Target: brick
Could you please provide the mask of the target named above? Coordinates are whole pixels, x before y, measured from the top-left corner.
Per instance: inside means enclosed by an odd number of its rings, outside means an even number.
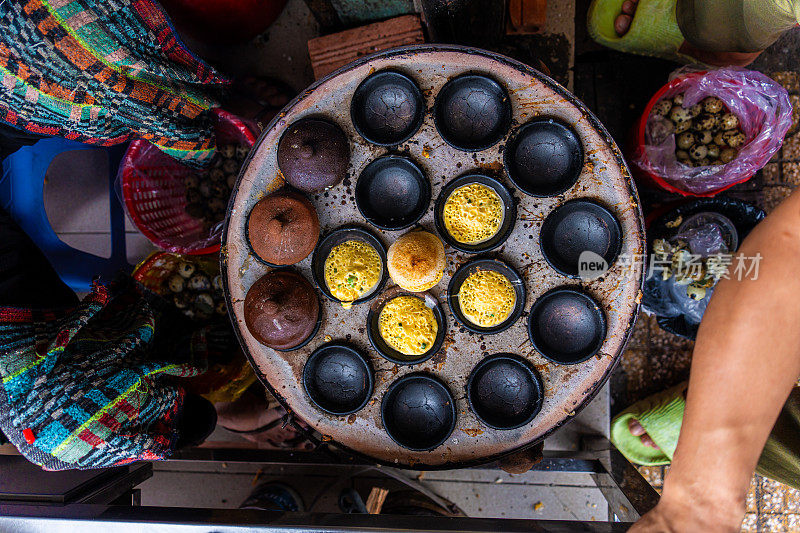
[[[400,46],[424,43],[424,35],[419,16],[415,15],[407,15],[313,39],[307,43],[314,74],[317,79],[321,78],[361,57],[380,51]]]

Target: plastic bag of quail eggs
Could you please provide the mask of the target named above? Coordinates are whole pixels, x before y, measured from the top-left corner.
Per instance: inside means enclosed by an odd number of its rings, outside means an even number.
[[[728,68],[706,71],[698,71],[690,67],[685,67],[671,74],[672,86],[654,106],[647,120],[645,130],[645,145],[637,150],[631,162],[644,171],[659,176],[683,191],[702,194],[715,191],[750,178],[767,163],[779,148],[792,122],[792,108],[787,91],[776,82],[761,73],[739,68]]]
[[[724,216],[714,213],[700,213],[692,217],[681,225],[676,234],[669,239],[658,239],[653,242],[653,262],[659,266],[652,269],[645,283],[643,301],[644,311],[663,317],[683,316],[689,324],[699,324],[712,295],[716,284],[725,274],[726,262],[724,256],[735,251],[738,245],[732,223]]]

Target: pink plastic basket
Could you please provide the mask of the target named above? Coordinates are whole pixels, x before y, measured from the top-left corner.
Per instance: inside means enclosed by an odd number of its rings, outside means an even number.
[[[137,228],[158,247],[174,253],[197,255],[219,252],[220,232],[205,229],[200,221],[186,214],[185,181],[187,176],[200,173],[196,169],[186,166],[143,139],[132,141],[123,158],[120,172],[121,192],[127,213]],[[243,144],[251,147],[255,144],[256,136],[253,129],[241,119],[220,109],[214,110],[216,135],[218,144]]]

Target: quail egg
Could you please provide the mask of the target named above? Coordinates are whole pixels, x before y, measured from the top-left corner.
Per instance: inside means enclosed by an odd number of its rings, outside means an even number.
[[[227,175],[226,179],[226,183],[228,187],[228,188],[232,190],[235,186],[238,176],[237,174],[233,173]]]
[[[720,125],[721,129],[726,130],[731,130],[739,126],[739,119],[735,114],[731,113],[724,113],[720,118]]]
[[[236,157],[240,160],[242,160],[246,158],[250,150],[251,149],[247,146],[243,145],[237,145],[236,148]]]
[[[690,111],[677,105],[671,109],[669,116],[670,120],[677,124],[683,122],[689,121],[693,118]]]
[[[190,289],[201,291],[209,290],[211,288],[211,284],[209,279],[206,275],[197,273],[190,278],[188,284]]]
[[[691,159],[698,161],[702,159],[707,157],[708,150],[705,145],[698,144],[694,144],[689,148],[688,152]]]
[[[728,145],[733,148],[737,148],[741,146],[745,143],[746,139],[744,133],[738,130],[729,130],[724,133],[723,137]]]
[[[176,308],[181,309],[185,309],[189,306],[190,300],[189,293],[178,293],[180,294],[175,294],[173,298],[173,302]]]
[[[236,151],[236,147],[233,145],[225,145],[221,147],[220,146],[219,151],[223,158],[228,159],[235,157]]]
[[[689,153],[685,150],[679,150],[681,149],[677,150],[676,151],[676,157],[678,160],[685,159],[690,159]]]
[[[696,161],[694,166],[699,167],[709,166],[712,164],[711,160],[707,157],[701,159]]]
[[[183,291],[185,286],[185,279],[178,274],[176,274],[171,276],[168,280],[168,287],[171,292],[175,293],[179,293]]]
[[[683,93],[680,93],[675,95],[672,99],[674,106],[682,106],[682,105],[684,101],[684,97]]]
[[[695,134],[689,131],[681,133],[677,136],[676,140],[676,144],[679,149],[684,150],[688,149],[695,144],[696,140]]]
[[[216,275],[212,280],[212,286],[216,292],[222,292],[223,290],[222,276],[220,275]]]
[[[199,186],[199,190],[202,197],[207,198],[211,197],[211,182],[209,181],[202,181]]]
[[[706,294],[706,289],[701,287],[697,287],[697,286],[693,284],[689,284],[686,288],[687,297],[688,295],[692,300],[697,301],[702,300]]]
[[[673,105],[672,101],[667,99],[662,99],[655,103],[652,109],[652,113],[660,116],[664,116],[668,115]]]
[[[184,278],[189,278],[195,273],[196,267],[194,263],[186,261],[181,261],[178,265],[176,269],[177,273]]]
[[[215,309],[217,314],[222,315],[226,315],[227,313],[227,306],[224,300],[220,300],[216,305]]]
[[[724,109],[724,103],[719,98],[715,97],[706,97],[702,102],[705,112],[714,114],[719,113]]]
[[[696,118],[694,121],[694,127],[698,130],[711,130],[718,126],[718,118],[716,115],[705,113]]]
[[[198,310],[202,310],[209,313],[213,310],[215,305],[212,297],[210,294],[202,292],[203,293],[198,293],[195,297],[194,303]]]
[[[713,142],[717,145],[721,147],[727,146],[723,135],[725,133],[721,131],[718,132],[713,135]]]
[[[199,178],[197,175],[191,174],[185,178],[184,183],[187,188],[197,188],[199,185]]]
[[[698,143],[707,145],[711,143],[713,139],[712,131],[704,130],[696,133],[695,136]]]
[[[718,145],[714,144],[708,144],[707,147],[707,157],[711,159],[718,159],[720,155],[720,148]]]
[[[727,147],[720,150],[719,160],[723,163],[727,163],[733,160],[737,155],[737,151],[733,148]]]
[[[689,130],[691,129],[693,124],[691,120],[687,120],[689,121],[679,122],[675,123],[675,131],[674,129],[675,134],[679,134]]]
[[[690,107],[689,110],[692,117],[696,117],[700,115],[703,111],[703,107],[702,104],[698,103]]]

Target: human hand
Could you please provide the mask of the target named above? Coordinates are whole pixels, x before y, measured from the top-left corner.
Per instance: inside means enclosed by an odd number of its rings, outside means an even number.
[[[745,509],[732,508],[721,505],[715,505],[713,500],[703,499],[678,501],[662,498],[658,505],[644,516],[630,529],[628,533],[689,533],[693,532],[712,533],[738,533],[741,528],[741,522]]]

